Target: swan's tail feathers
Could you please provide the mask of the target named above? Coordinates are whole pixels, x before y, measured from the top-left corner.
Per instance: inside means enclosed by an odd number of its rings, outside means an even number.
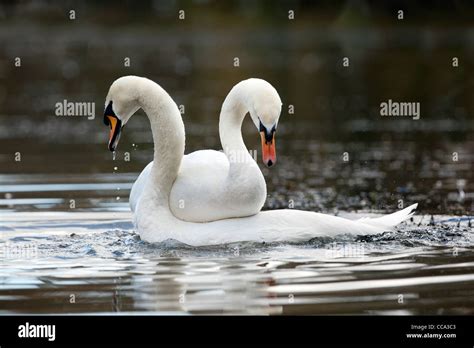
[[[391,214],[385,215],[381,217],[375,218],[363,218],[358,221],[368,225],[376,227],[387,230],[391,230],[397,225],[413,216],[418,205],[418,202],[404,209]]]

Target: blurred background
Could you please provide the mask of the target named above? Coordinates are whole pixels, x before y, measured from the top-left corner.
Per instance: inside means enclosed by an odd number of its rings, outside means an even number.
[[[104,100],[111,83],[120,76],[131,74],[147,77],[159,83],[185,111],[183,117],[186,128],[186,153],[205,148],[219,149],[218,118],[222,101],[234,84],[251,76],[266,79],[277,89],[284,104],[277,134],[277,165],[269,170],[261,165],[258,133],[250,120],[245,120],[243,130],[248,149],[259,151],[258,160],[267,181],[269,196],[265,208],[286,208],[291,200],[295,208],[322,211],[394,210],[401,204],[419,203],[422,214],[468,214],[473,210],[474,82],[472,76],[474,56],[474,3],[468,1],[390,2],[356,0],[336,1],[213,1],[209,0],[181,1],[3,1],[0,7],[0,208],[6,210],[69,210],[71,198],[78,210],[126,210],[130,185],[152,157],[153,147],[148,121],[142,111],[126,125],[115,159],[107,149],[108,129],[102,122]],[[380,116],[380,103],[389,100],[421,103],[421,118]],[[64,102],[95,102],[95,119],[55,116],[55,104]],[[349,58],[349,66],[343,67],[343,57]],[[458,58],[458,66],[453,66],[453,57]],[[403,20],[398,19],[399,10],[403,11]],[[289,19],[289,11],[294,11],[294,19]],[[350,161],[342,160],[347,151]]]
[[[474,79],[474,1],[370,1],[358,0],[296,1],[206,0],[170,1],[0,1],[0,313],[107,313],[122,312],[228,314],[422,314],[441,315],[474,313],[474,275],[472,213],[474,205]],[[237,244],[196,249],[167,241],[156,246],[141,242],[131,223],[128,205],[129,190],[140,172],[153,158],[153,146],[149,123],[142,111],[126,124],[115,157],[107,148],[109,129],[103,123],[104,101],[110,85],[117,77],[130,74],[141,75],[158,82],[184,109],[183,119],[186,127],[186,153],[201,149],[221,149],[217,123],[222,102],[234,84],[253,76],[268,80],[277,90],[284,104],[277,132],[277,164],[269,169],[261,164],[260,136],[248,117],[242,127],[248,150],[258,151],[257,159],[267,181],[268,197],[264,209],[294,208],[329,213],[352,218],[393,211],[418,201],[419,207],[413,221],[383,235],[321,237],[300,245]],[[380,116],[380,103],[389,101],[421,103],[421,118]],[[65,102],[94,104],[95,116],[56,116],[56,104]],[[77,294],[77,303],[70,304],[70,294]]]

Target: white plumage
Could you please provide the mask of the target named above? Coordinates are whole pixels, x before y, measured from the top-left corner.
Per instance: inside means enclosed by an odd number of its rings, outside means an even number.
[[[270,129],[277,125],[281,110],[281,100],[275,89],[266,81],[259,79],[247,79],[234,86],[224,101],[220,116],[219,128],[223,152],[211,150],[200,150],[184,156],[176,179],[171,190],[169,202],[172,213],[179,219],[192,222],[206,222],[229,218],[242,217],[253,215],[259,212],[265,203],[267,194],[265,180],[257,164],[244,144],[241,133],[241,127],[244,116],[248,113],[258,129],[260,122]],[[132,188],[130,200],[131,208],[134,212],[139,199],[144,189],[144,185],[152,166],[151,162],[145,168]]]
[[[212,151],[200,151],[183,157],[185,140],[184,127],[178,108],[169,95],[157,84],[147,79],[128,75],[117,80],[112,85],[106,100],[106,106],[112,99],[116,116],[125,124],[137,109],[143,108],[150,120],[155,147],[154,161],[145,168],[132,189],[130,200],[134,211],[134,221],[142,239],[149,242],[161,242],[171,238],[193,246],[211,245],[246,241],[263,242],[303,242],[319,236],[332,236],[340,234],[373,234],[393,229],[398,224],[412,216],[417,204],[389,215],[371,219],[367,218],[354,221],[339,217],[317,213],[288,209],[261,212],[248,217],[232,218],[202,223],[185,221],[176,217],[170,207],[170,198],[174,195],[198,194],[198,198],[209,202],[213,200],[205,195],[213,193],[201,188],[212,187],[222,188],[225,174],[229,172],[229,163],[225,155]],[[213,168],[211,177],[203,162],[214,162],[218,163]],[[227,209],[221,205],[214,208],[210,206],[206,212],[210,214]],[[239,194],[239,183],[231,182],[236,194]],[[178,189],[174,187],[180,180],[187,184]]]

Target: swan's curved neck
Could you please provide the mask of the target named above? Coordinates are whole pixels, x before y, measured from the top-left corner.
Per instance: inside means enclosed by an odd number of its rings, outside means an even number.
[[[159,193],[165,200],[168,197],[179,170],[185,147],[185,133],[184,126],[181,115],[177,106],[165,90],[151,80],[144,79],[138,86],[138,102],[147,115],[150,121],[154,144],[154,160],[150,175],[150,181],[154,183],[148,187],[157,188]]]
[[[242,137],[241,129],[244,118],[248,111],[248,107],[245,103],[246,97],[246,93],[241,83],[232,89],[226,98],[223,104],[220,115],[219,124],[219,131],[221,143],[225,154],[233,164],[232,158],[238,158],[246,160],[244,161],[253,160],[246,147]]]

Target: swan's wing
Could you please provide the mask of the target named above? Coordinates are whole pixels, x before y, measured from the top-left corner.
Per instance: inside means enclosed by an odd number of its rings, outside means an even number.
[[[173,185],[170,195],[170,207],[174,210],[182,199],[186,204],[185,210],[178,208],[179,211],[193,210],[197,210],[201,207],[214,208],[208,205],[211,202],[217,200],[223,194],[222,190],[226,180],[229,169],[229,163],[225,154],[219,151],[209,150],[199,150],[184,156],[176,179]],[[204,209],[199,214],[206,214]]]
[[[251,163],[245,163],[233,172],[228,158],[223,152],[210,150],[203,150],[194,152],[185,156],[176,179],[171,190],[169,204],[172,213],[179,219],[192,222],[206,222],[224,219],[254,215],[260,211],[266,199],[266,184],[258,165],[251,159]]]
[[[216,176],[222,177],[228,173],[229,167],[229,162],[225,154],[221,151],[209,150],[199,150],[186,155],[183,158],[177,179],[180,179],[184,176],[191,176],[195,178],[197,177],[202,180],[209,179],[213,179],[214,182]]]
[[[147,180],[148,180],[149,174],[150,173],[153,162],[150,162],[143,170],[133,185],[130,193],[129,202],[132,212],[136,211],[139,200],[142,194]]]
[[[228,199],[230,186],[226,184],[229,170],[229,162],[224,153],[218,151],[208,150],[200,150],[184,156],[179,172],[170,193],[169,205],[172,212],[176,217],[182,220],[197,222],[211,221],[236,216],[228,211],[231,206],[232,201]]]
[[[190,182],[197,186],[215,184],[215,176],[222,176],[227,173],[229,165],[227,158],[223,152],[211,150],[201,150],[184,156],[176,182],[178,182],[178,187],[181,186],[180,190],[189,194],[195,191],[190,185]],[[152,160],[142,171],[133,185],[130,193],[129,202],[132,212],[136,211],[137,205],[142,194],[150,173],[153,162]],[[206,183],[206,178],[211,181]]]

